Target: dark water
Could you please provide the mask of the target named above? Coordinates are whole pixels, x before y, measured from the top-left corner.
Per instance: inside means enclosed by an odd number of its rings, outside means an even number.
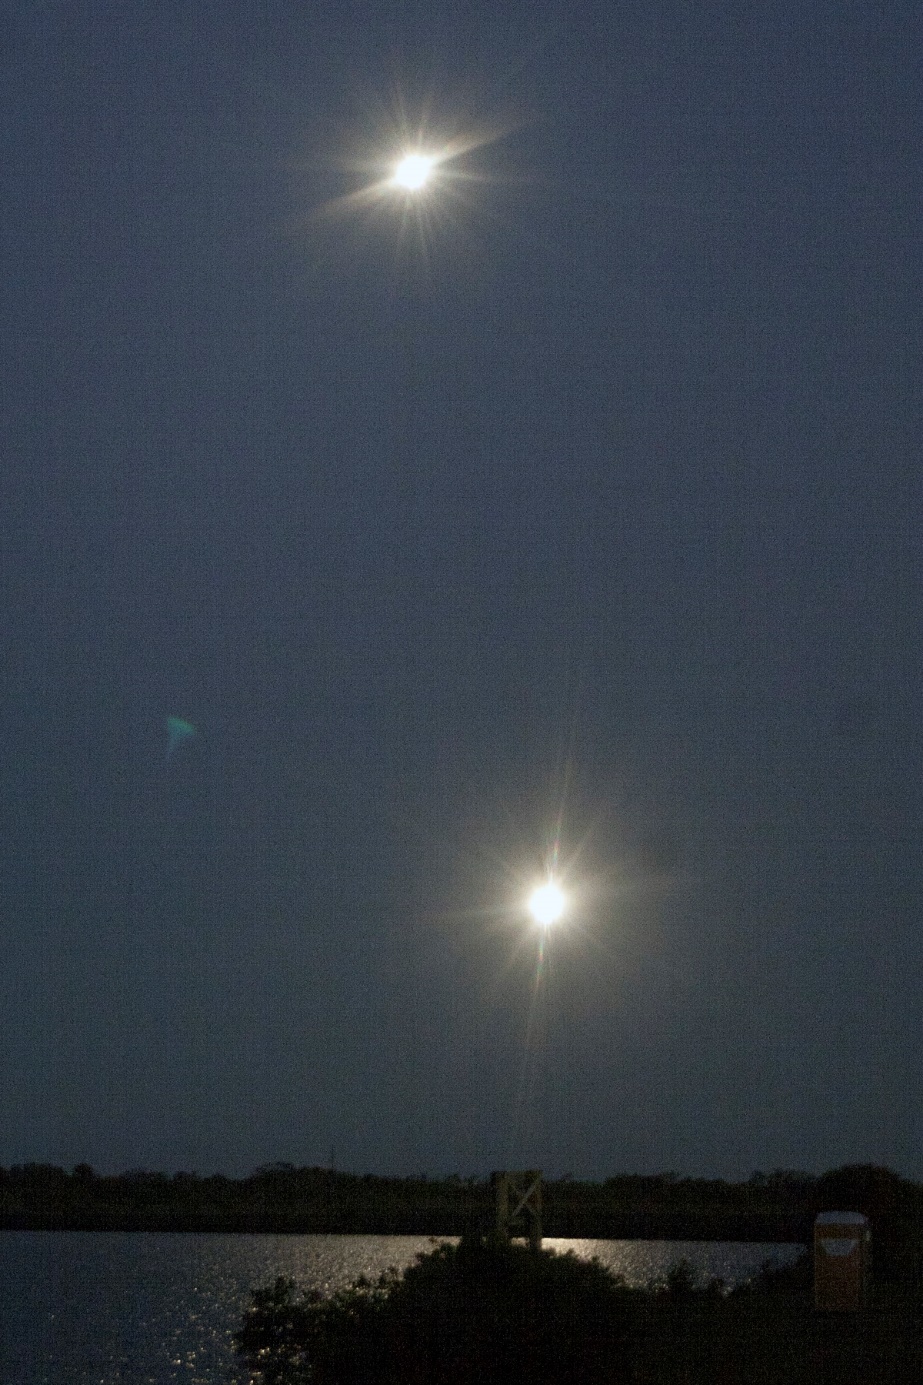
[[[375,1275],[390,1266],[402,1267],[434,1243],[422,1237],[3,1232],[0,1236],[0,1378],[2,1385],[235,1385],[246,1379],[236,1362],[230,1340],[249,1301],[249,1290],[282,1274],[326,1290],[343,1286],[362,1274]],[[563,1240],[545,1240],[547,1246],[598,1258],[634,1284],[644,1284],[687,1257],[704,1278],[718,1276],[733,1284],[749,1277],[764,1260],[790,1261],[801,1247],[729,1243]]]

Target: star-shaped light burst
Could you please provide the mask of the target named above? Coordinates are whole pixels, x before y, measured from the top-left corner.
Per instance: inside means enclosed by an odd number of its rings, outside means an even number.
[[[566,899],[559,885],[551,878],[533,890],[528,900],[528,909],[536,923],[542,928],[546,928],[558,922],[566,910]]]

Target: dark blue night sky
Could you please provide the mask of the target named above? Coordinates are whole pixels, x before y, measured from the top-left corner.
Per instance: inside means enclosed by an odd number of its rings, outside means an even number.
[[[0,1160],[240,1174],[271,1159],[381,1173],[476,1173],[519,1161],[584,1178],[631,1171],[746,1177],[753,1169],[879,1162],[920,1178],[921,892],[921,13],[916,2],[533,0],[160,3],[17,0],[2,36],[2,680]],[[387,176],[403,127],[437,148],[467,144],[421,200],[361,194]],[[557,847],[571,908],[543,952],[521,902]],[[171,738],[170,716],[196,728]]]

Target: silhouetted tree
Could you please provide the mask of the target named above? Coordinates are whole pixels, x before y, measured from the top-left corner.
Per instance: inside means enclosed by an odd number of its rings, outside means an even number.
[[[293,1282],[281,1278],[269,1289],[257,1291],[234,1345],[266,1385],[295,1385],[306,1380],[325,1385],[483,1385],[490,1380],[512,1385],[565,1381],[572,1385],[610,1385],[623,1377],[634,1312],[644,1295],[630,1289],[597,1262],[473,1238],[423,1254],[401,1277],[391,1273],[374,1284],[363,1281],[325,1301],[315,1291],[298,1299]]]

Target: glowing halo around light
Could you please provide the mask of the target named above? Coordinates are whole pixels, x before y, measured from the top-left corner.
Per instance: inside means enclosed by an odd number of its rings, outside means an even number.
[[[393,176],[393,182],[396,186],[412,192],[420,191],[429,182],[436,164],[436,159],[432,156],[417,152],[404,155],[396,165]]]
[[[498,180],[473,165],[469,156],[510,136],[522,123],[517,120],[480,118],[466,129],[451,129],[455,122],[450,114],[436,121],[424,113],[417,119],[411,118],[405,98],[396,92],[392,111],[370,110],[369,128],[377,124],[378,130],[363,152],[329,152],[330,165],[358,180],[354,188],[317,203],[308,211],[307,222],[314,225],[352,220],[360,231],[383,216],[391,234],[395,210],[400,220],[400,235],[414,233],[427,257],[436,238],[459,217],[477,209],[477,185]],[[305,167],[314,168],[314,159]]]
[[[557,922],[564,913],[566,906],[566,899],[561,889],[554,880],[548,880],[532,892],[528,901],[528,909],[533,918],[541,927],[546,928]]]

